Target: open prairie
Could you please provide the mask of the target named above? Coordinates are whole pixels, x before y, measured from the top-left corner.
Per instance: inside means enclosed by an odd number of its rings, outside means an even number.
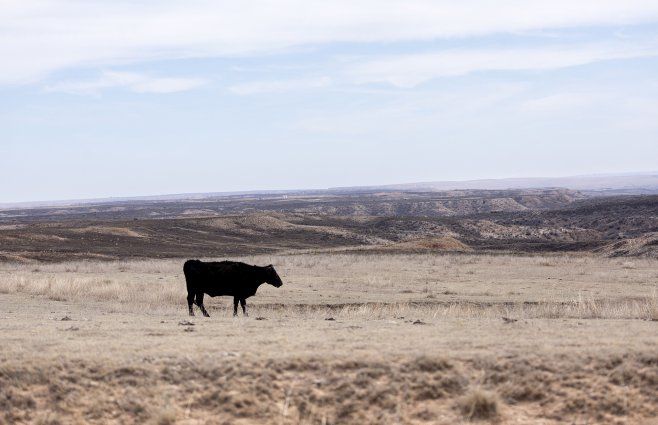
[[[428,425],[483,424],[658,425],[658,4],[658,0],[482,0],[330,1],[0,0],[0,325],[0,425]]]
[[[182,259],[0,264],[0,423],[17,423],[294,424],[394,423],[449,424],[477,421],[532,424],[655,423],[658,403],[658,261],[650,258],[608,258],[584,255],[546,255],[538,256],[426,253],[385,253],[306,252],[241,258],[253,264],[274,264],[285,283],[280,289],[265,285],[248,301],[249,317],[232,318],[228,298],[206,299],[211,317],[187,317]]]

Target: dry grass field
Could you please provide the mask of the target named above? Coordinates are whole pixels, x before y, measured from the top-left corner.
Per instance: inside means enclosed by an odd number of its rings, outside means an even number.
[[[227,424],[362,424],[367,423],[450,424],[480,421],[503,424],[536,424],[655,423],[658,416],[658,260],[580,256],[535,256],[313,252],[241,258],[248,263],[275,265],[285,284],[278,289],[265,285],[248,301],[250,317],[231,318],[230,298],[205,299],[212,318],[187,317],[182,259],[111,262],[0,263],[0,423]]]

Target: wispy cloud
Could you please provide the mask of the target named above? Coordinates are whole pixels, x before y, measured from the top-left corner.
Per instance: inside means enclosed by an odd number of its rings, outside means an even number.
[[[121,63],[151,60],[262,54],[292,47],[338,43],[384,43],[433,40],[445,38],[484,36],[492,34],[606,25],[622,26],[658,21],[658,2],[643,0],[542,0],[504,1],[476,0],[457,2],[450,0],[409,0],[402,2],[390,0],[335,0],[330,2],[319,0],[256,0],[248,2],[193,0],[182,2],[137,2],[126,0],[107,2],[80,0],[43,0],[30,2],[10,0],[0,3],[0,57],[3,64],[0,73],[0,84],[36,82],[56,70],[82,66],[111,66]]]
[[[598,100],[608,100],[604,97],[590,93],[582,93],[567,92],[563,93],[558,93],[528,100],[524,102],[520,106],[520,110],[527,112],[548,113],[562,113],[573,114],[574,110],[583,110],[592,106]]]
[[[233,93],[241,95],[248,95],[268,93],[280,93],[301,90],[313,89],[326,87],[331,84],[331,79],[327,77],[321,77],[317,78],[305,78],[284,80],[268,81],[255,81],[233,85],[228,89]]]
[[[495,48],[486,50],[450,50],[433,53],[412,54],[389,56],[372,59],[357,60],[345,70],[347,75],[357,83],[387,83],[401,87],[412,87],[438,77],[460,76],[480,71],[494,71],[549,70],[583,65],[599,61],[643,57],[658,56],[658,43],[641,46],[613,44],[593,44],[577,46],[550,46],[546,47],[506,49]]]
[[[199,78],[184,78],[154,77],[142,74],[123,72],[104,71],[99,77],[95,79],[76,81],[68,81],[60,82],[46,86],[47,91],[71,93],[74,94],[97,94],[105,89],[114,88],[125,88],[134,92],[141,93],[158,93],[162,94],[178,92],[190,90],[201,86],[207,83],[207,80]]]

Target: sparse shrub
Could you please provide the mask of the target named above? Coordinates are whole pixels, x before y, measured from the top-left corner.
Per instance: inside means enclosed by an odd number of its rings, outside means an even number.
[[[338,423],[340,423],[349,419],[352,419],[353,415],[359,412],[359,407],[358,403],[350,400],[345,402],[341,404],[337,407],[336,415],[339,420]]]
[[[36,408],[36,403],[32,396],[20,393],[10,388],[6,387],[0,390],[0,410],[5,411],[12,410],[10,409],[14,408],[27,410]]]
[[[366,377],[370,379],[377,379],[381,377],[390,373],[390,367],[375,365],[374,366],[365,368],[357,373],[356,379],[362,379],[362,377]]]
[[[375,405],[387,410],[394,410],[397,406],[397,395],[396,391],[391,388],[385,386],[384,388],[378,389],[373,389],[368,396],[368,401],[371,405]]]
[[[449,376],[444,376],[432,382],[420,382],[416,388],[417,392],[414,399],[418,400],[433,400],[438,399],[456,394],[461,393],[466,384],[466,379],[457,375],[453,375]]]
[[[546,396],[544,385],[540,382],[538,382],[534,380],[525,381],[507,382],[502,385],[500,389],[501,395],[508,403],[527,402],[534,402],[543,400]]]
[[[61,302],[63,301],[67,301],[67,298],[59,295],[49,295],[48,298],[49,299],[53,301],[57,301]]]
[[[347,400],[351,400],[356,394],[355,390],[351,383],[347,382],[342,382],[339,386],[335,388],[334,392],[335,400],[342,403]]]
[[[622,364],[616,368],[609,374],[609,378],[610,382],[614,384],[619,386],[628,385],[636,376],[636,369],[633,367],[626,364]]]
[[[439,358],[434,358],[423,356],[418,358],[413,362],[408,365],[411,370],[415,370],[423,372],[434,372],[446,370],[452,368],[450,362],[445,359]]]
[[[464,417],[469,420],[485,420],[495,418],[498,414],[498,409],[499,401],[497,395],[491,392],[485,391],[480,388],[474,388],[457,401],[457,406]]]
[[[143,401],[133,395],[128,395],[116,401],[119,408],[127,414],[135,418],[140,418],[144,416],[147,412],[146,406]]]

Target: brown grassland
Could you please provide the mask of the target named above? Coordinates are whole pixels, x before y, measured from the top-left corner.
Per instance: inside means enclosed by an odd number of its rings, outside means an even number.
[[[67,424],[71,423],[150,424],[365,424],[451,424],[477,421],[504,424],[533,424],[656,423],[658,412],[658,260],[575,255],[512,256],[508,255],[309,252],[241,258],[252,264],[274,264],[285,283],[279,290],[265,284],[249,302],[250,317],[232,318],[228,298],[206,299],[212,318],[187,317],[181,259],[55,263],[0,263],[0,423]]]

